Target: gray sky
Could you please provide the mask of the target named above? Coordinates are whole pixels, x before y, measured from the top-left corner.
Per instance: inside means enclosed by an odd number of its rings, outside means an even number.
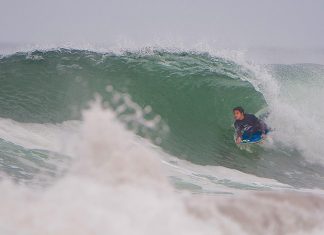
[[[161,1],[147,0],[58,0],[0,0],[0,42],[26,43],[114,43],[121,39],[141,43],[151,43],[157,40],[181,41],[190,43],[205,42],[212,42],[221,46],[250,47],[276,47],[309,48],[324,48],[324,0],[224,0],[165,0]]]

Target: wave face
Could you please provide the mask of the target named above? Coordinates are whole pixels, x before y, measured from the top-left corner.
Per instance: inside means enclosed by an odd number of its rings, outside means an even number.
[[[61,49],[56,50],[19,53],[2,57],[0,61],[0,113],[3,128],[8,125],[8,119],[13,130],[18,128],[30,131],[29,123],[45,126],[53,131],[53,125],[81,119],[81,114],[98,93],[104,104],[111,108],[128,129],[160,146],[165,152],[192,163],[202,165],[217,165],[238,170],[261,177],[271,178],[298,188],[302,187],[309,188],[317,187],[324,188],[324,184],[321,179],[324,175],[322,166],[311,162],[309,155],[313,154],[317,156],[322,153],[321,144],[312,140],[311,129],[315,125],[323,126],[323,115],[313,109],[321,105],[320,95],[324,89],[322,81],[324,66],[318,65],[271,65],[267,66],[265,75],[249,64],[244,64],[206,53],[190,52],[175,52],[147,49],[138,52],[110,53],[99,53],[80,50]],[[239,105],[251,113],[255,113],[267,107],[270,112],[268,122],[274,129],[274,143],[270,146],[253,146],[248,149],[240,149],[233,143],[232,108]],[[20,137],[3,131],[2,139],[18,145],[23,142]],[[45,150],[56,151],[57,148],[47,148],[51,144],[41,143]],[[317,92],[310,96],[306,93],[313,85]],[[321,136],[321,129],[315,136]],[[299,125],[301,132],[295,130]]]

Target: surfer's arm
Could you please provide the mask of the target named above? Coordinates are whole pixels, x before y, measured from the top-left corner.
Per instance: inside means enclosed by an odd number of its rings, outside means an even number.
[[[241,138],[242,136],[242,131],[241,130],[237,130],[236,132],[236,136],[237,138]]]
[[[266,134],[267,126],[265,123],[266,122],[261,121],[263,120],[258,119],[259,124],[260,128],[261,131],[264,136]]]
[[[236,123],[234,125],[236,133],[236,138],[241,138],[243,133],[242,132],[242,127]]]
[[[262,138],[265,139],[266,137],[267,129],[267,125],[262,120],[258,119],[259,124],[261,132],[262,132]]]
[[[265,123],[254,115],[250,116],[253,118],[254,119],[252,119],[255,124],[254,125],[259,127],[263,135],[266,134],[267,127]]]
[[[242,130],[239,126],[235,125],[236,135],[236,139],[235,140],[236,144],[240,144],[242,140]]]

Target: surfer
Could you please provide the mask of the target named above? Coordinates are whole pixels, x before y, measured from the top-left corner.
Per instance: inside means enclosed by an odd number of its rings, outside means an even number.
[[[242,139],[245,139],[257,133],[261,134],[263,139],[266,137],[266,133],[268,132],[267,126],[262,120],[258,119],[255,115],[251,114],[246,114],[243,108],[241,107],[236,107],[233,109],[233,113],[235,121],[234,125],[236,132],[236,143],[239,144],[241,143]]]

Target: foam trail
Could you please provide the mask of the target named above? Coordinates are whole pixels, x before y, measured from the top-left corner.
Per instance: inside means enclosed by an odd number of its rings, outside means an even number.
[[[21,123],[10,119],[6,119],[0,118],[0,138],[13,143],[19,145],[28,149],[39,149],[62,153],[65,154],[69,154],[68,150],[68,146],[62,145],[61,138],[71,139],[75,138],[77,134],[80,125],[80,121],[67,121],[60,124],[55,124]]]

